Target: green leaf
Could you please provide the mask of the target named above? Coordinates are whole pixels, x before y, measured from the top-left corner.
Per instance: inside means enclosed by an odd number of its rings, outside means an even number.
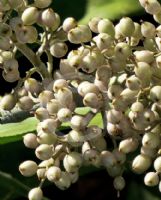
[[[38,121],[35,117],[31,117],[24,120],[22,122],[14,123],[1,124],[0,127],[0,144],[4,144],[16,141],[21,140],[23,135],[29,132],[32,132],[36,130],[36,128]],[[102,118],[100,113],[99,113],[91,120],[90,125],[98,125],[99,127],[103,127],[102,122]],[[74,111],[79,114],[84,115],[89,112],[90,109],[87,107],[85,108],[78,108]],[[61,130],[65,129],[70,126],[70,123],[63,123],[61,128],[59,129]]]
[[[119,19],[120,17],[129,15],[133,14],[135,15],[136,13],[140,15],[140,14],[145,13],[144,9],[140,6],[140,4],[138,0],[80,0],[74,1],[76,0],[69,0],[71,1],[66,0],[58,1],[60,0],[55,0],[52,5],[53,9],[60,14],[60,15],[63,19],[67,17],[72,16],[80,20],[81,23],[86,23],[90,20],[89,19],[96,16],[108,18],[113,20],[115,19]]]
[[[4,144],[6,143],[20,140],[25,133],[34,131],[36,130],[36,126],[38,121],[33,117],[31,117],[21,122],[17,123],[11,123],[0,125],[0,144]]]
[[[133,14],[139,11],[143,11],[142,7],[140,5],[138,0],[98,0],[89,0],[88,3],[88,5],[85,16],[81,19],[81,23],[86,23],[88,22],[90,18],[97,16],[99,17],[108,18],[114,20],[114,19],[118,19],[123,16],[126,16],[130,14]]]

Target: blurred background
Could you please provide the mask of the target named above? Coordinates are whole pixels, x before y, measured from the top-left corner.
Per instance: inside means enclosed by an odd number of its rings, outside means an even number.
[[[140,5],[138,0],[68,0],[53,0],[52,7],[61,16],[62,20],[70,16],[75,17],[79,22],[84,24],[88,23],[89,19],[95,16],[109,18],[116,24],[121,17],[125,16],[129,16],[135,21],[139,22],[141,20],[154,22],[152,16],[145,13]],[[30,178],[25,178],[20,175],[18,171],[18,167],[21,162],[28,159],[35,159],[34,152],[31,150],[25,148],[21,140],[14,142],[8,142],[0,143],[0,200],[26,200],[25,196],[27,195],[28,189],[37,186],[38,182],[36,177]],[[72,200],[76,199],[81,200],[85,200],[89,199],[96,200],[113,200],[117,199],[117,193],[113,187],[113,179],[108,176],[106,170],[98,170],[89,168],[81,170],[81,176],[78,182],[74,184],[67,191],[62,191],[56,188],[53,184],[51,185],[47,183],[44,188],[44,193],[47,198],[51,200],[60,199],[68,199]],[[126,186],[120,196],[119,200],[157,200],[161,199],[161,196],[157,188],[148,188],[143,185],[143,176],[133,174],[127,169],[125,174]],[[5,82],[0,75],[0,82],[1,88],[0,93],[1,95],[12,90],[12,88],[18,83],[10,84]],[[23,66],[22,76],[25,76],[25,71],[31,67],[29,67],[30,63],[23,57],[19,57],[19,64]]]

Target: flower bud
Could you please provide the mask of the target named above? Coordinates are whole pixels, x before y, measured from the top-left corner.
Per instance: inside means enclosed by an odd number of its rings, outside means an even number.
[[[80,131],[73,130],[69,132],[67,136],[67,141],[71,146],[76,147],[81,146],[83,143],[85,139],[85,138],[84,134]]]
[[[34,188],[29,191],[28,196],[29,200],[42,200],[43,196],[43,195],[42,191],[40,187],[36,187],[38,188]]]
[[[159,177],[157,173],[153,172],[149,172],[145,175],[144,180],[145,185],[150,186],[150,187],[158,185],[159,181]]]
[[[57,42],[53,44],[50,46],[50,51],[51,55],[57,58],[61,58],[61,57],[65,56],[66,52],[67,54],[68,48],[68,47],[65,43],[61,42]]]
[[[70,32],[69,31],[77,26],[77,22],[73,17],[69,17],[65,19],[62,26],[64,31],[66,32]]]
[[[62,122],[65,122],[70,121],[71,117],[72,117],[72,113],[70,109],[66,108],[62,108],[58,111],[57,115],[58,119]]]
[[[121,19],[119,23],[119,30],[122,35],[126,37],[128,37],[132,36],[133,33],[135,29],[134,23],[129,17],[125,17]]]
[[[157,85],[153,87],[152,87],[150,91],[150,99],[153,101],[160,101],[161,99],[161,86]]]
[[[156,31],[155,27],[152,23],[148,22],[143,22],[141,25],[141,31],[143,36],[147,38],[154,38],[155,37],[155,33]]]
[[[39,13],[38,9],[35,7],[30,7],[26,8],[22,14],[21,18],[23,22],[24,25],[31,25],[37,22],[38,17]]]
[[[146,133],[145,133],[142,139],[142,142],[143,146],[154,149],[155,148],[157,148],[160,144],[160,136],[157,134],[150,132]]]
[[[42,0],[34,0],[34,3],[35,7],[42,9],[48,7],[52,2],[52,0],[44,0],[46,1]]]
[[[0,105],[1,109],[10,111],[11,110],[15,107],[16,104],[16,100],[15,96],[11,94],[6,94],[8,95],[3,96],[0,101]]]
[[[99,33],[98,28],[98,23],[101,22],[99,21],[103,19],[99,17],[94,17],[90,19],[88,23],[89,26],[92,32],[97,33]]]
[[[148,50],[144,50],[140,51],[135,51],[134,54],[136,58],[137,62],[141,62],[152,63],[154,60],[154,53]]]
[[[156,171],[157,172],[161,172],[161,156],[160,156],[156,158],[154,162],[154,167]]]
[[[24,145],[29,148],[34,149],[38,146],[37,137],[34,133],[29,133],[27,134],[23,137],[23,139]]]
[[[37,142],[40,144],[46,144],[51,145],[56,143],[57,139],[56,135],[53,133],[46,133],[42,131],[41,131],[39,132],[38,133],[37,138]]]
[[[56,18],[55,13],[52,8],[47,8],[49,9],[44,10],[41,15],[42,24],[45,26],[50,27],[48,28],[52,28],[54,25],[56,21]]]
[[[100,33],[106,33],[110,35],[112,37],[116,36],[115,35],[115,31],[113,23],[108,19],[102,19],[98,22],[98,26],[97,26],[99,34]]]
[[[125,181],[123,177],[122,176],[119,176],[115,177],[115,178],[113,182],[114,188],[118,191],[120,191],[124,189],[125,185]]]
[[[67,172],[74,172],[78,170],[81,166],[83,161],[82,158],[81,154],[80,154],[76,152],[72,152],[68,154],[64,157],[63,163],[64,167]]]
[[[27,96],[23,96],[25,97],[21,97],[18,102],[18,107],[23,110],[28,111],[26,110],[31,110],[33,106],[33,102],[31,98]]]
[[[40,121],[42,121],[50,117],[49,116],[48,110],[42,107],[41,107],[37,109],[36,109],[35,113],[35,117]]]
[[[24,176],[29,177],[34,175],[34,173],[35,175],[38,167],[36,163],[36,162],[28,160],[29,161],[24,161],[24,162],[20,164],[19,169],[20,173]]]
[[[55,181],[55,184],[59,189],[64,190],[70,187],[71,183],[70,177],[69,173],[65,172],[62,172],[62,174],[61,178],[57,181]]]
[[[47,179],[52,182],[58,181],[61,177],[62,173],[60,168],[55,166],[51,166],[53,167],[49,167],[49,169],[47,171]]]
[[[123,140],[122,140],[119,145],[119,151],[120,151],[126,154],[127,153],[129,153],[135,151],[138,147],[139,144],[137,139],[135,138],[128,138]]]
[[[52,99],[54,99],[54,95],[53,92],[52,92],[48,90],[44,90],[39,94],[38,98],[40,102],[41,106],[46,107],[47,103]]]
[[[46,160],[50,158],[51,158],[51,157],[53,154],[52,147],[47,144],[42,144],[36,148],[35,153],[38,159],[39,158],[41,160]]]
[[[115,166],[117,162],[115,156],[109,151],[102,151],[100,156],[102,165],[108,168]]]
[[[150,157],[140,154],[141,155],[136,156],[134,159],[132,163],[132,167],[133,171],[137,173],[137,174],[141,174],[145,172],[150,166],[151,165],[151,161]]]
[[[141,83],[139,79],[134,75],[130,76],[126,81],[126,86],[131,90],[139,90],[141,86]]]

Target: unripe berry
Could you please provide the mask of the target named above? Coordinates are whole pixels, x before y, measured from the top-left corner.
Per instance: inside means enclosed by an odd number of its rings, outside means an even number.
[[[15,96],[11,94],[6,94],[8,95],[3,96],[0,101],[0,105],[1,109],[10,111],[11,110],[13,109],[16,104],[16,100]]]
[[[30,7],[26,8],[22,14],[21,18],[23,22],[24,25],[31,25],[37,22],[38,17],[39,13],[38,9],[35,7]]]
[[[143,112],[144,108],[144,105],[140,102],[134,102],[131,106],[131,111],[134,112]]]
[[[12,35],[12,31],[10,26],[8,24],[2,23],[4,24],[0,24],[0,35],[3,37],[10,37]]]
[[[88,23],[89,26],[92,32],[96,33],[100,32],[98,30],[98,23],[101,22],[99,21],[103,19],[99,17],[94,17],[90,19]]]
[[[23,137],[23,139],[24,145],[29,148],[34,149],[38,146],[37,137],[34,133],[29,133],[27,134]]]
[[[154,162],[154,167],[156,171],[157,172],[161,172],[161,156],[160,156],[156,158]]]
[[[36,163],[36,162],[29,160],[28,161],[24,161],[24,162],[20,164],[19,169],[20,173],[24,176],[29,177],[34,175],[34,173],[35,175],[38,167]]]
[[[135,29],[134,23],[129,17],[125,17],[121,19],[119,23],[119,30],[122,35],[126,37],[128,37],[132,36],[133,33]]]
[[[56,143],[57,139],[56,135],[54,134],[56,133],[46,133],[42,131],[38,132],[37,138],[37,142],[40,144],[46,144],[51,145]]]
[[[97,47],[102,51],[102,50],[106,50],[111,47],[113,43],[113,39],[109,34],[105,33],[101,33],[99,34],[92,39],[96,42]]]
[[[133,171],[137,173],[137,174],[141,174],[143,173],[150,167],[151,163],[151,158],[147,156],[141,154],[137,156],[136,156],[133,161],[132,163],[132,167]]]
[[[82,145],[85,139],[85,138],[84,134],[80,131],[73,130],[69,132],[67,136],[67,142],[72,146],[77,147]]]
[[[47,173],[46,176],[47,174],[47,179],[52,182],[57,181],[61,178],[62,173],[60,168],[55,166],[51,166],[53,167],[49,167],[48,171],[47,169]]]
[[[152,75],[152,71],[150,65],[148,63],[144,62],[138,62],[136,68],[135,66],[134,71],[136,75],[140,80],[143,85],[144,87],[144,85],[147,86],[149,85],[149,81],[150,81]],[[144,79],[141,78],[144,77]],[[146,70],[146,74],[145,72]]]
[[[109,175],[110,176],[114,178],[121,175],[123,171],[123,167],[120,165],[117,164],[112,167],[107,168],[107,171]]]
[[[39,158],[41,160],[46,160],[50,158],[51,158],[51,157],[53,154],[52,147],[47,144],[41,144],[41,145],[37,147],[35,153],[38,159]]]
[[[119,145],[119,151],[120,151],[126,154],[127,153],[129,153],[135,151],[138,147],[139,144],[137,139],[135,138],[128,138],[123,140],[122,140]]]
[[[61,57],[65,56],[66,52],[67,54],[68,48],[68,47],[65,43],[61,42],[57,42],[53,44],[50,46],[50,51],[51,55],[57,58],[61,58]]]
[[[50,27],[48,28],[52,28],[54,25],[56,21],[56,18],[55,13],[52,8],[47,8],[49,9],[44,10],[41,15],[42,24],[45,26]]]
[[[161,7],[160,3],[156,0],[148,0],[145,6],[145,8],[146,12],[153,15],[153,14],[157,14],[161,12]]]
[[[99,34],[100,33],[106,33],[110,35],[112,37],[116,36],[115,35],[115,31],[113,23],[108,19],[102,19],[98,22],[98,26],[97,26]]]
[[[76,152],[72,152],[68,154],[64,157],[63,163],[64,167],[67,172],[74,172],[78,170],[81,166],[83,161],[82,158],[81,154],[80,154]]]
[[[69,31],[77,26],[77,22],[73,17],[69,17],[65,19],[62,26],[64,31],[69,32]]]
[[[57,121],[55,119],[51,118],[47,119],[46,119],[41,122],[40,121],[40,126],[43,131],[47,133],[54,133],[55,129],[56,131],[57,125]]]
[[[131,90],[139,90],[141,86],[141,83],[139,79],[134,75],[130,76],[126,81],[126,86]]]
[[[161,86],[157,85],[157,86],[152,87],[150,91],[150,99],[153,101],[160,101],[161,99]]]
[[[135,27],[134,31],[132,35],[133,38],[138,38],[138,39],[142,38],[141,27],[142,26],[138,23],[134,22],[134,27]]]
[[[115,124],[119,123],[122,118],[123,117],[122,112],[118,111],[114,109],[112,109],[108,111],[106,115],[108,123],[109,122]]]
[[[159,181],[159,177],[157,173],[153,172],[149,172],[145,175],[144,180],[145,185],[152,187],[158,185]]]
[[[33,102],[31,98],[27,96],[23,96],[25,97],[21,97],[18,102],[18,107],[23,110],[27,110],[25,111],[30,110],[31,110],[33,106]]]
[[[154,20],[160,24],[161,24],[161,12],[158,13],[153,15]]]
[[[95,71],[97,68],[98,67],[96,57],[92,56],[94,55],[88,54],[87,55],[83,57],[82,62],[82,67],[81,67],[83,71],[87,73],[91,73]]]
[[[47,104],[46,107],[49,114],[52,115],[56,114],[61,107],[59,102],[57,102],[59,101],[55,99],[51,99]]]
[[[1,36],[0,37],[0,49],[6,51],[10,50],[12,46],[9,38]]]
[[[148,146],[146,147],[147,146],[142,146],[141,149],[140,153],[144,155],[149,156],[151,158],[155,158],[157,153],[157,150],[155,149],[149,148]]]
[[[39,100],[41,105],[44,107],[46,107],[47,103],[52,99],[54,99],[54,95],[53,92],[52,92],[48,90],[45,90],[41,92],[38,97]]]
[[[79,115],[75,115],[71,118],[70,125],[71,123],[71,128],[75,130],[80,130],[85,128],[86,123],[84,117]]]
[[[36,28],[32,26],[23,26],[21,29],[17,30],[16,31],[16,37],[18,41],[18,42],[23,43],[32,43],[36,42],[38,37],[38,33]]]
[[[127,43],[121,42],[117,44],[116,43],[115,50],[115,55],[118,57],[127,59],[125,58],[127,58],[131,55],[132,51],[130,47]]]
[[[102,151],[100,156],[102,165],[108,168],[115,166],[117,162],[115,156],[109,151]]]
[[[34,188],[29,191],[28,196],[29,200],[42,200],[43,196],[43,195],[42,191],[40,187],[36,187],[38,188]]]
[[[71,90],[65,87],[62,87],[64,88],[58,90],[58,91],[55,95],[55,97],[58,101],[60,104],[60,105],[64,107],[64,106],[70,108],[70,107],[73,102],[73,95]]]
[[[119,85],[113,85],[109,86],[108,90],[108,94],[107,92],[109,99],[113,100],[115,98],[119,97],[120,95],[123,90],[123,88]]]
[[[51,4],[52,0],[44,0],[46,1],[42,0],[34,0],[34,3],[35,7],[42,9],[47,7]]]
[[[81,96],[85,96],[86,94],[91,93],[99,94],[100,92],[97,86],[92,83],[88,82],[89,81],[85,81],[81,83],[80,83],[78,87],[78,92]]]
[[[117,149],[114,149],[113,152],[112,152],[115,157],[118,164],[122,164],[125,163],[126,159],[126,154],[122,152]]]
[[[157,56],[159,57],[156,57],[156,63],[158,68],[161,69],[161,56]]]
[[[86,150],[83,155],[83,158],[86,162],[95,166],[98,167],[100,166],[100,154],[97,150],[93,149],[88,149],[90,150]]]
[[[115,177],[115,178],[113,182],[114,188],[119,191],[123,190],[125,186],[125,181],[123,177],[122,176],[119,176]]]
[[[5,80],[6,81],[10,83],[12,83],[19,80],[20,78],[20,74],[18,70],[16,71],[11,72],[7,72],[3,71],[2,74],[2,75]]]
[[[33,94],[36,93],[34,94],[38,94],[39,93],[41,89],[40,84],[36,79],[32,78],[27,78],[29,79],[26,79],[24,83],[24,87],[25,89]]]
[[[88,26],[86,25],[80,25],[72,29],[68,32],[68,39],[71,43],[78,44],[87,42],[91,41],[92,35],[92,34]]]
[[[71,181],[69,173],[65,172],[62,172],[62,174],[61,178],[57,181],[55,181],[55,184],[59,189],[64,190],[65,190],[70,187],[71,183]]]
[[[155,27],[152,23],[148,22],[143,22],[141,25],[141,31],[143,36],[147,38],[151,38],[155,37],[155,33],[156,31]]]
[[[11,8],[14,9],[18,9],[21,5],[22,7],[23,1],[22,0],[8,0],[8,2]]]
[[[48,118],[49,118],[49,114],[47,109],[45,108],[41,107],[37,109],[36,109],[35,113],[35,117],[40,121],[42,121]]]
[[[156,148],[160,145],[160,136],[157,134],[150,132],[146,133],[145,133],[142,139],[142,142],[143,146],[150,148],[153,148],[151,149]]]
[[[66,108],[63,108],[59,110],[57,114],[58,119],[62,122],[65,122],[70,121],[71,117],[72,117],[72,113],[70,109]]]

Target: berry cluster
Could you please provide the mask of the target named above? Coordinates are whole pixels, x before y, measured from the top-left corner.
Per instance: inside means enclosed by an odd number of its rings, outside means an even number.
[[[38,165],[35,161],[28,160],[19,165],[20,174],[28,177],[36,174],[41,184],[29,192],[28,196],[29,200],[41,200],[43,196],[41,188],[44,181],[48,180],[63,190],[67,188],[78,180],[80,167],[88,165],[106,168],[109,175],[114,178],[113,184],[115,189],[119,192],[126,186],[123,174],[128,163],[128,154],[133,152],[140,153],[133,158],[131,165],[132,171],[138,174],[146,173],[144,181],[146,186],[154,186],[158,185],[161,192],[161,182],[160,178],[161,168],[161,46],[161,25],[155,27],[152,23],[144,21],[139,24],[128,17],[124,17],[115,26],[110,20],[97,17],[92,18],[87,25],[79,25],[75,19],[71,17],[65,19],[61,25],[60,16],[50,7],[52,0],[36,0],[30,5],[27,0],[1,0],[0,5],[0,66],[3,70],[2,74],[4,79],[9,82],[19,82],[10,94],[6,94],[0,101],[0,106],[2,110],[10,111],[14,109],[32,112],[39,121],[37,125],[37,134],[31,133],[26,134],[23,139],[25,146],[35,150],[36,157],[41,161]],[[161,24],[161,5],[157,0],[139,0],[141,5],[145,8],[146,12],[153,15],[155,22]],[[31,62],[32,66],[24,78],[20,77],[19,71],[21,67],[16,58],[19,51]],[[90,126],[90,122],[98,112],[102,115],[103,129],[95,124]],[[90,108],[86,114],[78,114],[77,110],[80,106]],[[67,135],[60,131],[64,123],[70,123]],[[54,58],[60,58],[59,70],[53,69]],[[29,46],[33,43],[39,46],[36,54]],[[32,76],[35,72],[41,75],[41,81],[36,80]],[[48,61],[44,63],[41,59],[42,54],[47,54]],[[68,50],[68,43],[73,44],[74,50]],[[151,166],[155,167],[153,171],[146,172]],[[9,18],[13,11],[15,18]],[[106,144],[110,140],[113,146]]]

